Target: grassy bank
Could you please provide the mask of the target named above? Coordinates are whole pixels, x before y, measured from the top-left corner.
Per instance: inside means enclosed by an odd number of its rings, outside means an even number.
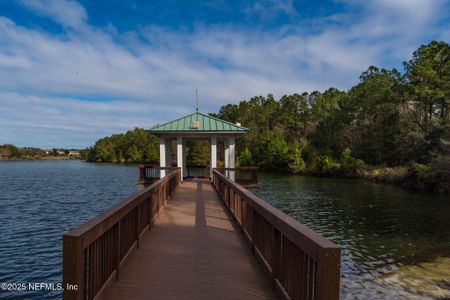
[[[321,157],[309,168],[305,169],[304,174],[325,177],[362,178],[369,181],[377,183],[387,183],[400,185],[407,188],[411,188],[450,193],[450,156],[442,156],[435,159],[430,164],[421,164],[412,162],[404,166],[389,167],[385,166],[374,166],[366,165],[363,161],[350,157],[344,157],[339,160],[334,160],[328,157]]]
[[[408,188],[413,188],[431,190],[439,192],[445,192],[450,193],[450,159],[442,157],[427,165],[412,163],[406,166],[389,168],[390,167],[382,167],[372,168],[363,173],[363,178],[375,182],[398,184]]]

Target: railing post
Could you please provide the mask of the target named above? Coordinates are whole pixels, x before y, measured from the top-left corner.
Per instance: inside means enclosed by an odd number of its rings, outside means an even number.
[[[137,211],[136,226],[136,247],[139,248],[139,244],[140,228],[140,220],[141,208],[140,210],[141,204],[138,204],[137,209],[138,207]]]
[[[279,276],[281,261],[281,254],[282,240],[280,231],[275,227],[273,227],[273,244],[272,257],[271,262],[272,260],[272,267],[271,265],[273,276],[273,282],[275,286],[275,281]]]
[[[67,300],[72,299],[80,300],[83,299],[84,291],[84,250],[82,247],[82,241],[80,238],[72,236],[64,235],[63,238],[63,285],[65,288],[63,294],[63,299]],[[75,289],[70,289],[66,288],[68,285],[72,285]]]
[[[148,200],[148,229],[150,232],[152,225],[151,227],[152,215],[153,199],[154,191],[150,196],[150,198]]]
[[[116,253],[117,251],[115,262],[116,276],[116,280],[120,279],[119,278],[119,271],[121,255],[121,221],[119,221],[117,227],[117,243],[116,247],[117,247]]]
[[[227,203],[229,195],[229,188],[227,185],[225,188],[223,200],[226,204]]]
[[[244,211],[243,207],[244,205],[244,201],[241,196],[240,198],[239,196],[240,206],[240,219],[242,227],[241,227],[243,232],[244,226]]]
[[[323,248],[319,250],[319,254],[317,262],[316,287],[315,293],[316,299],[321,300],[339,300],[340,276],[340,248]]]
[[[141,183],[145,182],[145,166],[141,165],[139,167],[139,182]]]
[[[164,197],[163,199],[164,193],[164,188],[162,183],[158,188],[158,213],[159,211],[164,205]]]

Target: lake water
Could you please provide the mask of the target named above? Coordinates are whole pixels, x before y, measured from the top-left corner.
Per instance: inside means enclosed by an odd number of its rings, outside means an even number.
[[[259,176],[261,188],[252,190],[259,196],[292,217],[320,233],[342,247],[341,288],[341,299],[450,299],[450,196],[414,191],[395,186],[373,184],[357,180],[328,179],[278,174],[263,174]]]
[[[69,230],[78,226],[137,190],[138,171],[136,166],[127,166],[107,164],[95,164],[78,161],[19,161],[15,162],[0,162],[0,282],[14,283],[19,282],[47,282],[58,283],[62,281],[62,235]],[[60,292],[6,292],[0,290],[0,299],[57,299],[62,298]]]
[[[252,190],[276,207],[342,246],[342,270],[341,299],[436,299],[450,297],[450,196],[406,190],[398,187],[370,184],[362,181],[329,179],[263,173],[259,175],[263,188]],[[0,282],[61,282],[62,235],[72,228],[76,227],[139,189],[137,183],[138,171],[136,166],[85,163],[80,161],[19,161],[15,162],[0,162]],[[60,299],[60,292],[10,292],[0,291],[0,299]]]

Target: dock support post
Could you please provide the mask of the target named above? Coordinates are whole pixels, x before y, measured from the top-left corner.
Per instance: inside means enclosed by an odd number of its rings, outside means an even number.
[[[235,137],[233,136],[231,137],[230,137],[228,141],[229,143],[229,168],[235,168]],[[235,179],[235,172],[233,169],[231,172],[230,170],[229,178],[234,181]]]
[[[229,143],[228,139],[225,138],[224,143],[224,164],[225,168],[229,168]],[[227,170],[225,170],[225,176],[228,177],[229,177],[229,171]]]
[[[161,136],[159,140],[160,142],[160,167],[165,167],[166,165],[166,147],[165,143],[166,141],[165,137],[163,137]],[[160,170],[160,178],[166,177],[165,176],[165,170]]]
[[[63,298],[66,299],[80,300],[84,298],[84,269],[82,241],[80,238],[74,236],[64,235],[63,238],[63,283],[66,288],[69,284],[70,285],[77,288],[71,289],[65,289],[63,292]]]
[[[179,167],[181,171],[181,181],[183,181],[184,167],[184,163],[183,165],[184,160],[183,144],[183,140],[181,136],[178,136],[177,139],[177,167]]]

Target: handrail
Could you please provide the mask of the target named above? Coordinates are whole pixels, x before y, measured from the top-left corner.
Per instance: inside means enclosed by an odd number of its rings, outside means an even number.
[[[236,170],[253,171],[258,171],[258,167],[252,167],[248,166],[250,167],[242,167],[232,168],[220,167],[214,168],[220,171],[223,170]]]
[[[167,171],[170,173],[180,168],[176,167],[163,167],[155,165],[139,165],[139,178],[138,182],[144,184],[152,183],[160,179],[161,177],[161,171]]]
[[[210,167],[208,166],[201,166],[187,165],[185,168],[185,172],[182,176],[194,178],[196,177],[203,178],[209,178],[210,176]]]
[[[259,187],[258,176],[258,167],[243,167],[231,168],[219,167],[214,169],[223,174],[227,177],[232,179],[232,180],[240,185],[247,187]]]
[[[146,231],[151,229],[156,217],[167,201],[173,194],[181,179],[181,170],[177,169],[141,191],[129,197],[75,229],[63,235],[63,286],[67,288],[63,292],[63,299],[91,299],[98,298],[110,283],[119,276],[120,267],[134,248],[139,246],[139,239]],[[67,289],[68,284],[74,289]]]
[[[217,170],[213,171],[213,185],[241,229],[245,237],[250,243],[255,254],[272,278],[276,290],[281,297],[287,299],[339,299],[340,271],[340,248],[329,240],[270,205],[252,193],[233,181]]]

